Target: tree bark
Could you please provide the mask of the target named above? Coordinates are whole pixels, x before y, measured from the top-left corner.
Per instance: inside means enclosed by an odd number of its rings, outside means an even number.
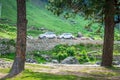
[[[102,57],[102,61],[101,66],[109,67],[112,66],[113,52],[114,38],[114,25],[115,27],[114,21],[115,9],[114,4],[114,0],[106,0],[105,3],[105,24],[104,35],[105,33],[104,37],[103,52]]]
[[[17,0],[17,38],[16,42],[17,40],[16,45],[16,55],[11,69],[9,75],[8,73],[7,78],[10,77],[12,77],[18,74],[24,70],[25,60],[26,46],[26,28],[27,24],[26,15],[26,0]]]

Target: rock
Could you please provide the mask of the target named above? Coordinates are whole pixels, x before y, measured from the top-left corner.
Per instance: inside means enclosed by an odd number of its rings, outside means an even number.
[[[4,44],[0,44],[0,54],[5,54],[9,53],[9,46]]]
[[[120,63],[119,61],[113,61],[112,64],[115,65],[119,65]]]
[[[33,36],[27,36],[27,39],[33,39]]]
[[[52,58],[48,55],[43,54],[40,56],[46,60],[46,61],[50,61],[51,59]]]
[[[61,63],[62,64],[79,64],[79,61],[74,57],[68,57],[64,59]]]
[[[78,38],[83,37],[82,33],[80,32],[78,32],[77,37],[80,37]]]
[[[75,24],[76,24],[78,23],[74,20],[70,20],[70,23]]]
[[[38,63],[33,59],[28,58],[27,60],[26,58],[26,62],[31,63]]]
[[[96,62],[97,65],[100,65],[102,63],[100,62]]]
[[[10,48],[9,52],[10,50],[10,53],[15,53],[16,48],[14,46],[10,46],[9,50]]]
[[[58,60],[55,59],[50,62],[57,64],[58,62],[59,64]]]
[[[0,68],[9,68],[13,65],[11,64],[13,63],[5,61],[1,59],[0,60]]]
[[[14,45],[14,40],[6,39],[0,39],[0,55],[4,55],[12,52],[15,52],[14,50],[16,49],[13,49]],[[12,47],[12,51],[11,50]]]

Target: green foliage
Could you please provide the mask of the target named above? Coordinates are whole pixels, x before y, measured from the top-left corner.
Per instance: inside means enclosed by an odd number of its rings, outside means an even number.
[[[30,52],[26,54],[26,58],[28,58],[33,59],[39,63],[44,63],[47,61],[42,57],[40,56],[43,55],[47,55],[51,57],[53,59],[57,59],[60,63],[61,61],[62,60],[69,56],[73,56],[77,58],[78,59],[80,63],[91,62],[95,62],[99,59],[96,59],[96,55],[102,55],[101,48],[102,50],[102,45],[94,44],[84,44],[72,45],[70,46],[66,44],[65,45],[61,44],[56,46],[51,50],[45,51],[36,51]],[[15,55],[15,53],[11,53],[4,55],[0,55],[0,58],[6,58],[10,60],[13,60]],[[120,55],[120,46],[119,44],[115,44],[117,45],[114,45],[114,55]],[[49,61],[51,61],[50,59]]]
[[[68,45],[64,45],[60,44],[60,45],[55,46],[53,50],[57,53],[57,52],[61,51],[61,52],[65,51]]]
[[[15,48],[16,43],[14,39],[10,39],[8,43],[10,45],[14,46]]]
[[[81,54],[74,56],[80,61],[78,62],[83,63],[91,61],[89,58],[89,56],[87,54],[86,50],[83,50],[79,53]]]
[[[119,30],[116,30],[115,35],[114,36],[115,40],[120,41],[120,34]]]
[[[88,20],[85,20],[84,17],[77,15],[75,15],[71,13],[65,12],[66,16],[65,14],[66,19],[67,17],[71,17],[72,18],[67,19],[67,20],[61,16],[58,17],[52,14],[52,13],[45,9],[45,4],[44,6],[43,3],[44,2],[40,2],[41,4],[41,5],[40,5],[38,5],[36,0],[35,1],[31,0],[28,0],[27,3],[27,12],[28,26],[27,35],[31,35],[35,37],[44,32],[41,31],[39,30],[30,29],[33,27],[38,28],[36,29],[44,28],[48,30],[48,31],[52,31],[58,34],[60,34],[64,32],[70,32],[76,35],[79,31],[80,32],[85,35],[87,35],[91,33],[89,32],[83,28],[91,22],[92,21]],[[8,0],[7,2],[4,0],[0,0],[0,4],[1,2],[3,6],[2,12],[2,16],[0,16],[4,19],[6,19],[3,23],[7,23],[12,25],[16,25],[16,4],[15,0]],[[8,37],[6,38],[10,37],[8,35],[4,33],[4,34],[0,32],[0,37],[6,37],[4,38]],[[94,26],[94,22],[93,25],[90,27],[93,27],[93,34],[95,30],[96,32],[96,28],[95,27],[99,26],[97,25]],[[77,23],[72,23],[72,21],[74,21]],[[1,24],[2,22],[0,20],[0,22]],[[12,36],[11,34],[10,38]],[[72,16],[77,16],[75,17]],[[8,32],[10,31],[5,31]],[[43,6],[40,6],[42,5],[43,5]],[[58,11],[60,11],[59,9]]]
[[[16,27],[7,25],[8,24],[0,24],[0,37],[3,38],[7,38],[12,39],[16,38]]]
[[[47,61],[42,57],[40,56],[43,54],[50,54],[46,51],[34,51],[26,53],[26,58],[35,60],[37,63],[45,63]]]
[[[98,1],[92,0],[88,1],[90,0],[49,0],[49,4],[48,5],[49,9],[47,10],[49,10],[55,14],[58,15],[59,15],[63,13],[63,15],[65,11],[65,17],[66,19],[66,16],[67,16],[68,19],[69,17],[70,16],[66,15],[66,13],[69,14],[67,13],[76,13],[74,14],[81,12],[82,14],[81,13],[82,17],[84,15],[86,17],[91,19],[91,18],[96,20],[99,19],[99,20],[103,18],[99,16],[102,16],[104,14],[102,10],[103,7],[105,2],[104,0]],[[54,9],[54,12],[53,11]]]
[[[114,47],[114,55],[120,55],[120,44],[115,44]]]
[[[59,60],[59,62],[69,56],[73,56],[77,58],[78,59],[80,63],[91,62],[91,61],[95,61],[96,59],[92,54],[88,54],[89,50],[90,52],[92,48],[93,50],[93,48],[97,50],[98,47],[98,51],[101,46],[99,45],[93,46],[92,44],[88,44],[84,45],[86,44],[72,45],[73,46],[65,45],[60,45],[62,44],[55,46],[55,48],[53,50],[53,57],[54,57]]]
[[[15,53],[8,53],[10,54],[0,55],[0,58],[6,58],[10,60],[13,60],[15,56]]]
[[[11,46],[14,46],[14,48],[16,43],[14,39],[9,39],[11,40],[7,39],[9,40],[5,39],[2,39],[0,42],[0,44]]]
[[[69,47],[67,49],[68,56],[74,56],[76,51],[76,48],[73,46]]]
[[[36,56],[34,56],[34,60],[38,61],[36,62],[39,63],[45,63],[46,61],[44,58]]]
[[[65,52],[61,52],[57,53],[54,54],[57,58],[59,62],[67,57],[69,55]]]

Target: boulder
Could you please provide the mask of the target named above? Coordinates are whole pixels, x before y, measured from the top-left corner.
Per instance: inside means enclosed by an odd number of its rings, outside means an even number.
[[[80,32],[78,32],[77,37],[79,38],[83,37],[83,34]]]
[[[50,61],[51,60],[51,56],[44,54],[42,54],[41,57],[47,61]]]
[[[27,36],[27,39],[33,39],[33,36]]]
[[[54,59],[50,62],[57,64],[58,62],[59,64],[58,60]]]
[[[119,61],[113,61],[112,64],[115,65],[119,65],[120,63]]]
[[[15,52],[14,41],[15,40],[5,39],[0,39],[0,55],[4,55],[10,53]]]
[[[101,62],[100,61],[95,63],[98,65],[101,65]]]
[[[62,64],[79,64],[79,61],[74,57],[68,57],[64,59],[61,63]]]
[[[26,59],[26,62],[31,63],[38,63],[33,59],[30,58]]]
[[[0,68],[9,68],[13,65],[11,64],[13,63],[5,61],[1,59],[0,60]]]

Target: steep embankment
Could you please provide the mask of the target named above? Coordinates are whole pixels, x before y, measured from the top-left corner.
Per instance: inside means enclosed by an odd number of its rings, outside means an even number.
[[[84,27],[88,25],[91,22],[87,20],[84,20],[84,18],[78,15],[77,14],[75,19],[71,18],[66,20],[66,19],[62,17],[64,16],[59,16],[59,17],[54,15],[49,11],[45,8],[46,0],[28,0],[27,3],[27,11],[28,27],[28,35],[37,36],[41,33],[40,28],[44,28],[48,30],[53,31],[57,33],[70,32],[76,34],[77,32],[81,32],[85,35],[90,35],[90,34],[95,32],[98,28],[98,25],[97,24],[93,24],[91,29],[89,30],[91,31],[87,31]],[[2,16],[3,21],[13,25],[14,24],[15,26],[16,22],[16,0],[0,0],[0,2],[2,5],[2,14],[1,18]]]

